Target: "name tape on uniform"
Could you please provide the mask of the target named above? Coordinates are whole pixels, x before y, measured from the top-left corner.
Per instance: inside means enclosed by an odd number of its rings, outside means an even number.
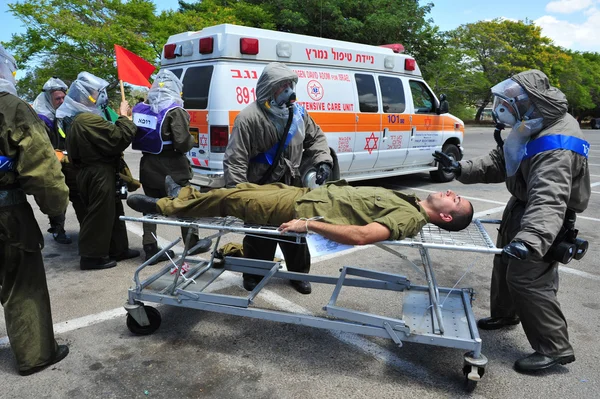
[[[132,118],[133,122],[136,126],[151,129],[156,129],[157,123],[157,118],[158,117],[149,115],[137,113],[133,113]]]

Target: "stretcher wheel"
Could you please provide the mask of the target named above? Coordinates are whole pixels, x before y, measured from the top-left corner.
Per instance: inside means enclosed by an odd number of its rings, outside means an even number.
[[[154,333],[159,327],[161,323],[161,316],[158,310],[152,307],[148,306],[143,306],[150,323],[148,326],[143,326],[139,325],[137,321],[128,313],[126,323],[128,328],[133,334],[140,335],[148,335]]]
[[[469,379],[465,377],[465,391],[471,393],[469,392],[473,392],[477,386],[478,381],[474,381]]]

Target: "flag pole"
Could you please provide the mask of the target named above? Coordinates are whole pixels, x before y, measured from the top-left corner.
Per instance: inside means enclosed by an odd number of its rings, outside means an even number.
[[[124,88],[123,80],[120,80],[120,86],[122,101],[126,101],[125,95]]]

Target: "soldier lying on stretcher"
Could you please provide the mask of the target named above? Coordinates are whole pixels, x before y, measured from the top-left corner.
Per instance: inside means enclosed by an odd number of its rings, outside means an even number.
[[[280,183],[264,185],[244,183],[232,188],[221,188],[202,193],[190,187],[180,187],[167,175],[166,188],[169,197],[158,199],[142,195],[131,195],[126,202],[134,210],[144,213],[193,218],[223,216],[234,216],[247,223],[276,226],[283,232],[314,232],[339,243],[351,245],[364,245],[386,240],[399,240],[416,235],[426,223],[432,223],[446,230],[457,231],[466,228],[474,217],[472,203],[449,190],[432,194],[422,201],[415,196],[379,187],[352,187],[344,181],[331,182],[315,189],[292,187]]]

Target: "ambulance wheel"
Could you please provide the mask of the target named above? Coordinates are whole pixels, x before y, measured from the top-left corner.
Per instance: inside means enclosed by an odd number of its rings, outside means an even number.
[[[438,170],[430,172],[431,179],[435,182],[448,182],[453,180],[455,176],[453,172],[447,172],[443,170],[441,165],[438,165]],[[450,157],[455,160],[460,160],[460,152],[457,146],[453,144],[447,144],[443,147],[442,151]]]
[[[153,333],[160,327],[161,321],[161,316],[158,310],[152,307],[148,306],[143,306],[150,323],[148,326],[143,326],[139,325],[137,321],[128,313],[126,323],[128,328],[133,334],[138,335],[149,335]]]

